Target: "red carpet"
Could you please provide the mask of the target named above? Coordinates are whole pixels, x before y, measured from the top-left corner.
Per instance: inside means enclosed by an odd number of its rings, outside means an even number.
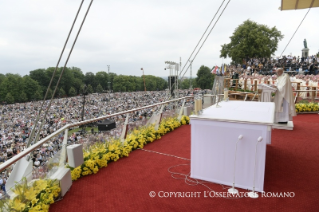
[[[294,198],[262,197],[255,199],[246,198],[234,199],[229,199],[217,197],[212,198],[208,196],[204,197],[204,192],[209,189],[201,185],[193,186],[187,185],[184,179],[174,179],[168,171],[170,167],[180,164],[188,164],[189,161],[170,156],[139,150],[132,152],[128,158],[123,158],[116,162],[110,163],[107,167],[102,169],[95,175],[88,176],[75,181],[63,200],[51,205],[50,212],[76,211],[191,211],[305,211],[319,211],[319,114],[298,115],[294,120],[294,131],[278,130],[272,130],[272,144],[267,146],[265,178],[264,188],[266,192],[294,192]],[[190,126],[183,126],[164,136],[159,140],[147,145],[146,149],[190,159]],[[159,191],[170,192],[193,192],[193,197],[172,197],[162,198],[157,195]],[[209,183],[205,184],[216,192],[228,192],[220,185]],[[172,167],[170,171],[185,173],[189,173],[189,166]],[[154,190],[156,195],[153,199],[148,194]],[[194,197],[195,192],[201,192],[200,197]]]

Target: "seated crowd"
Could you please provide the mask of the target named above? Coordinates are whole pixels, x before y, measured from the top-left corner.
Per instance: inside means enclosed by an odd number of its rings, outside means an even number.
[[[313,75],[317,75],[318,71],[319,57],[315,55],[306,58],[293,56],[284,56],[280,58],[279,57],[267,58],[246,58],[243,63],[236,66],[232,65],[230,69],[237,72],[239,75],[245,72],[249,75],[254,74],[252,73],[257,73],[261,75],[270,75],[275,74],[274,68],[283,67],[285,71],[294,75],[297,74]]]
[[[150,91],[148,92],[134,92],[114,93],[92,94],[86,96],[85,106],[83,110],[83,96],[59,99],[54,99],[48,111],[48,116],[44,119],[44,123],[39,122],[36,128],[35,133],[39,132],[39,141],[67,124],[74,123],[81,121],[121,112],[161,102],[166,101],[168,96],[166,91]],[[35,102],[19,103],[7,105],[0,105],[0,164],[27,148],[30,134],[35,124],[37,116],[42,105],[42,101]],[[32,158],[34,167],[40,167],[47,163],[62,147],[64,133],[61,133],[32,153]],[[109,136],[119,136],[119,132],[113,131],[107,133],[101,132],[94,135],[90,133],[83,133],[79,131],[68,136],[68,144],[100,141],[104,141]],[[159,107],[154,108],[148,108],[134,112],[130,116],[128,121],[132,123],[140,121],[141,125],[146,123],[146,119],[150,117]],[[119,115],[111,118],[115,122],[117,127],[123,125],[126,115]],[[11,172],[10,168],[0,174],[0,184],[5,185],[5,181]],[[49,106],[49,99],[44,104],[41,118],[44,118],[44,112]],[[190,91],[181,91],[179,96],[186,96]],[[168,110],[173,109],[171,105],[167,105],[164,110]],[[40,130],[41,124],[43,125]]]

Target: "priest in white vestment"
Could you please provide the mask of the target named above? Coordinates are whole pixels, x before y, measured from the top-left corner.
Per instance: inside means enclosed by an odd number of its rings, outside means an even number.
[[[296,116],[295,106],[294,101],[292,87],[289,75],[285,73],[283,73],[283,68],[282,70],[281,68],[276,70],[277,74],[277,81],[276,85],[277,89],[275,97],[275,123],[287,123],[287,122],[292,120],[292,116]]]

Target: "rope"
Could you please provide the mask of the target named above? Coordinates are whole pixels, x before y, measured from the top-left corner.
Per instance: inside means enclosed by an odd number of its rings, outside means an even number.
[[[50,88],[55,75],[59,64],[65,49],[66,45],[68,42],[69,38],[74,26],[77,19],[79,13],[82,7],[84,0],[82,0],[81,4],[80,5],[75,18],[72,25],[67,38],[65,42],[64,46],[62,50],[59,58],[55,69],[52,76],[49,84],[45,95],[40,109],[36,119],[36,121],[29,137],[29,140],[27,144],[27,148],[29,146],[34,135],[36,127],[37,127],[39,120],[39,118],[42,112],[45,100],[46,100],[48,93],[48,92]],[[44,118],[40,121],[43,122]]]
[[[77,34],[70,51],[68,55],[67,59],[63,68],[60,75],[56,85],[55,89],[53,93],[50,101],[44,116],[44,120],[46,117],[48,112],[55,94],[57,90],[58,86],[63,75],[65,69],[69,60],[69,59],[74,47],[77,40],[80,32],[81,32],[82,27],[86,19],[88,13],[93,2],[93,0],[91,0],[91,1],[86,12],[84,17]],[[36,137],[35,141],[37,141],[39,137],[40,131],[39,129],[39,131]],[[41,124],[40,129],[42,128],[44,123],[44,121],[42,121]]]
[[[182,73],[184,69],[187,64],[195,51],[202,39],[206,33],[208,29],[211,25],[213,21],[218,13],[223,4],[224,4],[225,0],[223,0],[223,1],[217,11],[207,27],[205,31],[201,37],[193,51],[189,57],[187,61],[181,71]]]
[[[204,44],[214,28],[217,23],[225,10],[230,2],[232,0],[229,0],[219,16],[215,23],[208,34],[200,47],[195,55],[191,61],[193,62],[201,49]],[[185,72],[181,78],[183,78],[189,68],[191,64],[189,64],[186,70],[185,71]]]

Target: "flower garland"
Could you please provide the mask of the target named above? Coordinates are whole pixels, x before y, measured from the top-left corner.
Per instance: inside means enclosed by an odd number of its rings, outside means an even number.
[[[48,180],[50,179],[43,180],[39,180],[35,181],[30,185],[28,185],[26,178],[22,178],[22,183],[16,183],[16,184],[12,191],[17,195],[12,199],[8,199],[0,201],[0,211],[27,211],[31,212],[38,211],[49,211],[50,204],[54,203],[54,199],[59,196],[61,190],[59,186],[59,182],[55,180]]]
[[[122,157],[128,157],[130,152],[138,148],[143,148],[146,144],[154,141],[159,139],[167,133],[172,131],[182,125],[189,124],[189,117],[183,116],[179,122],[177,118],[167,118],[162,120],[157,130],[155,130],[155,126],[153,125],[135,130],[128,135],[123,143],[118,140],[112,140],[108,142],[104,143],[96,143],[91,146],[86,150],[84,150],[84,163],[80,166],[75,168],[67,167],[71,169],[71,176],[73,181],[87,175],[96,174],[101,168],[106,167],[109,162],[114,162],[118,160]]]
[[[310,112],[319,111],[319,107],[318,103],[297,103],[299,104],[295,104],[295,108],[297,113],[304,112]]]

